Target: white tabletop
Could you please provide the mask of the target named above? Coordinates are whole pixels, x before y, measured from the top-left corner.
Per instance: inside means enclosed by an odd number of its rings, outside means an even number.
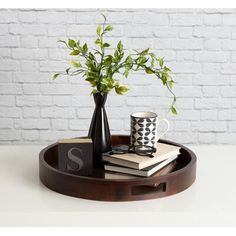
[[[103,202],[80,199],[62,195],[47,189],[44,185],[40,183],[38,175],[38,153],[44,147],[40,146],[0,146],[0,226],[206,226],[227,226],[236,225],[236,189],[235,185],[236,175],[236,146],[190,146],[197,156],[197,178],[194,184],[185,191],[172,196],[151,200],[128,202]]]

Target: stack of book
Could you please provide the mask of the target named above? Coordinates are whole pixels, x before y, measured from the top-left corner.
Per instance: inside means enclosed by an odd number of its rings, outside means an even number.
[[[103,161],[105,161],[104,168],[106,172],[105,174],[105,178],[116,178],[120,179],[131,178],[135,178],[135,176],[139,176],[146,177],[156,175],[161,175],[166,174],[170,172],[174,169],[175,165],[175,161],[180,153],[180,147],[168,144],[162,143],[158,143],[156,153],[153,153],[153,157],[151,158],[147,156],[141,156],[134,153],[116,154],[103,154]]]

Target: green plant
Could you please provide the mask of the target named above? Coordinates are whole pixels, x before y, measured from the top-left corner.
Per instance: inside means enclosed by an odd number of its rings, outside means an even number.
[[[114,78],[116,74],[122,74],[127,78],[131,70],[132,71],[144,71],[148,74],[152,74],[162,81],[163,85],[166,86],[169,91],[173,96],[173,100],[170,109],[173,114],[177,114],[175,107],[176,97],[172,90],[174,82],[170,75],[171,70],[166,66],[163,58],[159,58],[153,53],[148,48],[142,51],[134,50],[125,55],[125,50],[121,41],[120,40],[113,54],[107,54],[106,51],[111,45],[104,41],[104,36],[109,32],[113,30],[112,26],[106,24],[107,20],[106,16],[102,14],[104,20],[103,24],[98,26],[96,31],[97,33],[97,38],[95,42],[97,48],[89,51],[87,43],[82,45],[80,41],[76,41],[72,39],[68,39],[68,41],[59,40],[58,42],[64,43],[70,51],[70,55],[76,57],[78,60],[71,60],[71,67],[67,68],[64,73],[58,73],[54,74],[53,79],[55,79],[61,74],[72,76],[82,75],[91,85],[93,89],[91,93],[102,93],[100,94],[109,93],[113,88],[119,96],[128,91],[127,87],[120,84],[120,81]]]

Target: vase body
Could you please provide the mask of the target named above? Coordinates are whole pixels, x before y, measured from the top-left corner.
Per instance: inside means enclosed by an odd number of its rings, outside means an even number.
[[[99,93],[93,94],[93,95],[95,103],[95,108],[91,122],[88,135],[93,141],[93,165],[96,169],[103,166],[102,161],[102,153],[106,152],[111,150],[111,138],[109,126],[107,117],[105,109],[105,105],[107,98],[107,94],[102,95]]]

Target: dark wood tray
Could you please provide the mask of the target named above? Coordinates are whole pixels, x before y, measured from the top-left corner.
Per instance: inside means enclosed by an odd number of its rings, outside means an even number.
[[[57,165],[58,160],[57,143],[52,144],[41,151],[39,155],[39,174],[41,182],[50,189],[59,193],[75,197],[94,200],[107,201],[129,201],[159,198],[175,194],[184,190],[191,186],[195,180],[196,176],[196,157],[194,153],[183,145],[164,140],[160,140],[160,142],[170,144],[177,145],[181,147],[180,151],[181,153],[178,158],[176,167],[172,172],[165,175],[131,179],[104,179],[104,170],[100,169],[94,169],[92,176],[80,176],[66,173],[58,170]],[[112,144],[129,144],[129,136],[115,135],[112,138]]]

